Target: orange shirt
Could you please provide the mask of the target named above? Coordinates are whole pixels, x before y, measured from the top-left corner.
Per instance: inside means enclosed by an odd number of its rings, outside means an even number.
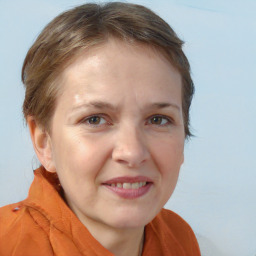
[[[89,232],[65,203],[58,192],[58,188],[53,178],[55,177],[40,168],[35,171],[35,177],[30,189],[28,198],[22,202],[10,205],[0,208],[0,256],[54,256],[77,256],[88,255],[113,256],[113,254],[103,247]],[[183,219],[173,212],[168,210],[162,209],[155,219],[146,226],[145,231],[145,238],[143,252],[143,256],[200,256],[200,251],[194,234],[191,228]]]

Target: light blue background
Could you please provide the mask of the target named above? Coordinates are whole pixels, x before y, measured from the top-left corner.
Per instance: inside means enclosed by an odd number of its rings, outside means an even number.
[[[214,0],[210,1],[196,0],[145,0],[132,2],[142,4],[154,10],[169,23],[186,43],[184,48],[192,67],[192,73],[196,88],[196,92],[191,111],[191,121],[195,137],[186,144],[185,160],[176,190],[166,207],[175,211],[188,221],[197,235],[203,255],[210,256],[256,256],[256,154],[255,150],[256,138],[256,0]],[[58,0],[8,0],[0,0],[0,118],[0,205],[15,202],[25,198],[32,179],[32,170],[37,164],[22,116],[21,109],[24,92],[20,79],[20,71],[25,54],[43,27],[55,16],[64,10],[86,1]]]

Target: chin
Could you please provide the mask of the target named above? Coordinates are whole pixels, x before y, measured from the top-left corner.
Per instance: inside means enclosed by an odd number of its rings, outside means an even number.
[[[130,211],[128,210],[121,213],[122,214],[117,214],[116,212],[112,214],[110,220],[107,222],[113,227],[122,229],[125,228],[140,228],[145,226],[156,216],[153,214],[149,214],[149,212],[147,211]]]
[[[135,221],[131,219],[129,221],[127,220],[123,221],[123,220],[112,222],[108,225],[111,226],[117,229],[134,229],[141,228],[147,225],[148,223],[149,222],[141,221]]]

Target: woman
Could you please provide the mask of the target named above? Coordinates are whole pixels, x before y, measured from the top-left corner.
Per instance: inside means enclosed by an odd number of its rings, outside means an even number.
[[[28,198],[19,203],[3,207],[0,211],[1,215],[0,232],[1,241],[0,255],[153,255],[201,255],[194,233],[186,222],[174,213],[162,208],[172,194],[177,182],[179,171],[184,159],[184,140],[190,135],[189,126],[189,109],[193,93],[193,83],[190,76],[189,64],[182,50],[182,42],[165,21],[143,6],[115,2],[101,5],[93,4],[86,4],[68,11],[55,18],[41,33],[29,51],[23,64],[22,77],[26,90],[23,110],[29,129],[34,148],[41,165],[35,172],[35,177],[30,189]]]

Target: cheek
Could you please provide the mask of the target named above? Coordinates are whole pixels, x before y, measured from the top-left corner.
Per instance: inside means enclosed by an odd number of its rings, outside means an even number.
[[[167,172],[169,174],[170,172],[174,172],[180,169],[180,167],[182,164],[184,160],[184,142],[183,140],[173,139],[172,137],[168,137],[163,140],[159,141],[158,146],[153,148],[154,152],[152,155],[154,155],[154,161],[157,162],[160,168],[163,172]]]
[[[159,206],[162,207],[164,206],[171,196],[176,186],[178,179],[180,168],[183,161],[183,143],[174,143],[172,140],[167,142],[165,139],[165,142],[161,143],[158,148],[155,148],[154,157],[155,155],[154,162],[159,173],[159,182],[157,187],[158,191],[157,195],[158,195]]]
[[[72,201],[77,201],[78,205],[80,201],[89,200],[93,200],[93,196],[95,192],[95,184],[97,181],[97,176],[100,170],[103,163],[101,160],[103,159],[103,152],[99,152],[99,148],[95,142],[96,141],[86,138],[86,139],[82,136],[60,136],[61,140],[56,140],[55,149],[55,160],[56,170],[60,180],[60,182],[65,192],[66,199],[68,200],[70,204],[75,203]]]
[[[66,132],[65,135],[61,134],[56,138],[54,148],[54,158],[57,172],[63,172],[67,175],[72,175],[72,178],[78,178],[85,175],[88,175],[97,173],[106,159],[108,155],[108,149],[106,145],[110,145],[104,141],[106,140],[95,139],[93,136],[83,136],[79,131],[77,134],[71,133]],[[62,173],[59,174],[62,175]]]

